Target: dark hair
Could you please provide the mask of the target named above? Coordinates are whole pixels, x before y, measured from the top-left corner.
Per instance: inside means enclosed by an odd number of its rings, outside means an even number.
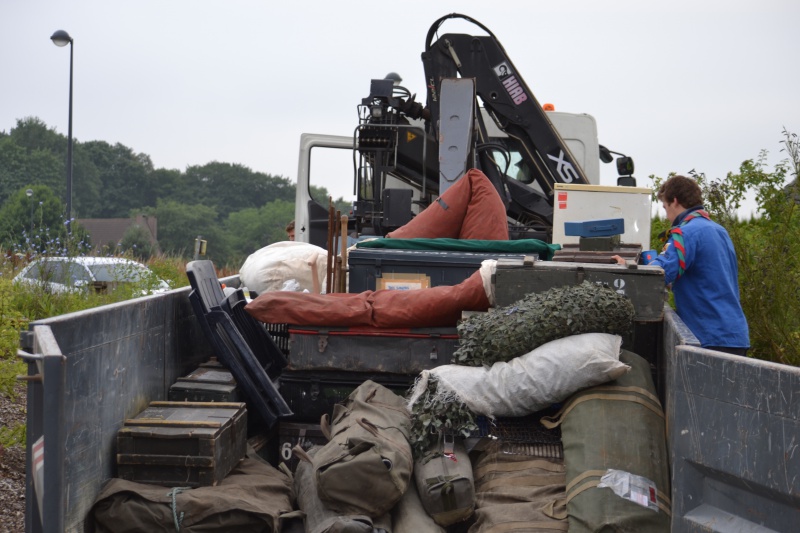
[[[671,204],[676,198],[680,205],[688,209],[702,204],[702,192],[698,184],[694,179],[680,175],[676,175],[667,179],[661,186],[657,194],[658,199]]]
[[[295,228],[295,222],[293,219],[285,228],[285,230],[287,233],[294,230]]]

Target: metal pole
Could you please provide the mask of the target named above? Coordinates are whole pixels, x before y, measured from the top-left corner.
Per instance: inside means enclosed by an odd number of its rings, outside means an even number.
[[[27,189],[26,194],[30,201],[30,237],[32,240],[33,232],[33,226],[34,228],[33,220],[34,198],[33,200],[34,191],[31,189]]]
[[[71,235],[71,215],[72,193],[72,178],[73,170],[72,161],[73,147],[72,124],[73,92],[73,57],[74,41],[70,38],[70,67],[69,90],[69,108],[68,131],[67,175],[67,185],[66,222],[67,235]]]

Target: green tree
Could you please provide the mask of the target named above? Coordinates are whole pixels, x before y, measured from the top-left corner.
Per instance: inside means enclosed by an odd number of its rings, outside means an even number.
[[[186,202],[187,200],[185,193],[186,189],[182,173],[176,169],[154,169],[147,177],[147,183],[144,187],[143,205],[139,207],[150,207],[155,208],[159,199],[166,201],[171,200],[181,202]]]
[[[257,208],[273,200],[281,200],[294,201],[295,187],[288,179],[255,172],[244,165],[214,162],[205,165],[188,167],[184,177],[185,190],[189,192],[192,202],[215,207],[222,221],[232,212],[251,207]]]
[[[5,202],[0,210],[0,237],[5,247],[14,246],[25,248],[41,248],[47,241],[57,238],[63,240],[66,236],[64,221],[65,214],[63,205],[50,188],[44,185],[36,185],[19,189]],[[28,188],[34,193],[30,197],[25,193]]]
[[[225,231],[231,244],[231,259],[241,262],[250,254],[259,249],[272,243],[286,240],[285,226],[294,218],[294,203],[283,200],[275,200],[258,209],[254,208],[249,208],[232,213],[228,216],[224,224]]]
[[[83,144],[83,149],[87,157],[97,169],[102,186],[102,200],[100,209],[92,209],[93,216],[102,218],[125,217],[132,210],[140,208],[146,205],[146,186],[149,182],[149,175],[153,170],[152,163],[148,155],[135,153],[132,149],[118,143],[113,146],[103,141],[92,141]]]
[[[311,197],[323,206],[328,206],[331,197],[329,191],[324,187],[311,185],[310,188]],[[352,203],[344,200],[341,196],[336,199],[332,199],[335,209],[340,211],[343,214],[349,214],[352,207]],[[294,196],[289,200],[294,202]]]
[[[43,185],[49,186],[66,206],[66,155],[68,144],[67,138],[50,129],[38,118],[30,117],[19,121],[11,133],[0,138],[0,200],[5,200],[12,193],[26,184]],[[81,143],[73,139],[73,197],[71,214],[73,218],[94,216],[93,210],[99,206],[100,190],[100,183],[97,170],[84,152]]]
[[[66,138],[62,135],[57,133],[54,128],[48,128],[46,124],[40,119],[36,117],[28,117],[17,120],[16,127],[11,129],[10,136],[17,145],[28,151],[39,150],[44,150],[54,154],[66,156],[67,146]]]
[[[208,258],[223,265],[227,260],[229,255],[229,246],[225,233],[217,222],[217,212],[211,207],[197,204],[193,205],[183,204],[172,201],[159,201],[155,211],[159,226],[159,245],[164,252],[183,256],[188,259],[193,256],[195,238],[200,236],[208,242]]]
[[[739,265],[739,276],[742,305],[748,320],[753,356],[786,364],[800,365],[800,206],[798,202],[798,175],[800,171],[800,144],[796,135],[784,130],[783,152],[788,156],[769,172],[766,162],[768,153],[763,150],[757,159],[744,161],[737,174],[729,173],[725,180],[710,182],[705,192],[709,204],[730,234],[736,248]],[[735,212],[749,192],[755,194],[759,216],[748,221],[739,221]]]
[[[138,224],[134,224],[127,229],[121,241],[120,246],[122,253],[130,255],[139,260],[144,262],[148,261],[155,251],[153,243],[150,240],[150,231],[146,228]]]
[[[66,183],[63,163],[51,152],[40,149],[29,150],[22,146],[18,145],[12,135],[0,139],[0,202],[4,202],[13,194],[21,188],[33,184],[49,186],[56,194],[65,193]]]

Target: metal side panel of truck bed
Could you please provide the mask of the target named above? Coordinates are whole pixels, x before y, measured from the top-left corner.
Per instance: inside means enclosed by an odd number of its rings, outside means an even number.
[[[800,368],[783,365],[706,350],[694,346],[665,344],[667,433],[671,460],[673,532],[800,532]]]
[[[31,323],[32,338],[22,346],[34,354],[29,358],[29,375],[41,375],[41,381],[28,381],[28,402],[26,531],[36,533],[82,532],[85,518],[104,481],[114,474],[115,436],[126,418],[134,416],[151,401],[166,399],[170,384],[212,354],[188,301],[188,288]],[[695,339],[674,312],[665,307],[662,361],[666,361],[663,379],[672,473],[673,531],[717,531],[722,532],[797,531],[800,483],[800,369],[735,357],[697,348]],[[39,514],[32,464],[32,446],[44,435],[43,513]]]
[[[212,354],[190,304],[187,288],[37,321],[30,324],[29,342],[23,342],[23,350],[33,353],[29,360],[29,375],[40,375],[42,380],[29,381],[27,413],[27,449],[26,532],[82,532],[84,519],[105,480],[113,476],[115,468],[116,435],[126,419],[133,417],[152,401],[167,399],[169,386]],[[35,489],[32,448],[40,437],[44,437],[43,490]],[[42,494],[40,514],[37,493]]]

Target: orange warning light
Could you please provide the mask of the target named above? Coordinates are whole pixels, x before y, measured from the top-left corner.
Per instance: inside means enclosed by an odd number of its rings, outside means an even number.
[[[555,107],[554,104],[550,103],[545,103],[543,106],[543,110],[546,111],[555,111]]]

